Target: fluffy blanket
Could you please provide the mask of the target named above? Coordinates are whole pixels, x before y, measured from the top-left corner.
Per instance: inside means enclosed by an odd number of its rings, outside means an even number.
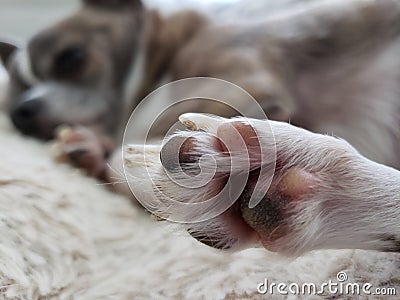
[[[309,283],[322,284],[330,280],[337,282],[337,272],[344,271],[348,275],[347,282],[362,283],[368,282],[375,287],[386,286],[396,287],[400,293],[400,255],[350,250],[313,252],[296,259],[287,259],[261,249],[253,249],[231,254],[223,253],[205,246],[163,222],[156,222],[141,208],[131,203],[129,199],[109,192],[106,186],[86,177],[71,167],[55,163],[51,157],[49,145],[22,136],[13,129],[4,113],[0,113],[0,236],[0,298],[8,299],[266,299],[257,292],[257,285],[267,279],[271,283]],[[326,292],[325,298],[345,298],[348,296],[332,295]],[[288,298],[314,298],[316,297],[296,295]],[[278,294],[275,289],[275,294],[269,298],[287,298]]]

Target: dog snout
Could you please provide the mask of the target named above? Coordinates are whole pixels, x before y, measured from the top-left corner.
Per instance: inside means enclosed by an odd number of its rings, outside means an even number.
[[[15,106],[11,109],[10,116],[12,121],[16,128],[24,134],[38,137],[46,139],[50,137],[44,136],[43,132],[40,127],[40,119],[43,114],[45,110],[45,105],[44,101],[40,98],[32,99],[20,102]]]

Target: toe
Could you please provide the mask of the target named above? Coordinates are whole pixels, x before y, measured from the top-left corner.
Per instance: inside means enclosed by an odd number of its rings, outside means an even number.
[[[200,131],[200,130],[208,132],[214,134],[216,133],[219,126],[223,123],[225,119],[217,116],[207,114],[193,113],[184,113],[186,114],[182,114],[179,118],[179,121],[189,129],[192,130],[196,131]]]
[[[219,139],[206,133],[197,132],[181,135],[175,135],[168,139],[163,145],[160,155],[161,162],[165,169],[169,172],[190,171],[188,170],[196,171],[200,170],[199,161],[206,156],[213,157],[223,155],[223,149]]]

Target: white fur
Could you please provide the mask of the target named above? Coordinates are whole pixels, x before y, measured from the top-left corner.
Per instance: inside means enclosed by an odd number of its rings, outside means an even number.
[[[40,82],[40,81],[35,75],[33,72],[31,63],[30,58],[28,54],[28,50],[27,49],[23,49],[18,51],[16,59],[18,72],[25,83],[30,85],[34,85]]]
[[[142,86],[145,75],[145,70],[147,57],[146,53],[147,53],[146,29],[142,34],[141,39],[140,46],[137,50],[137,52],[131,63],[127,76],[127,79],[124,85],[123,94],[123,98],[125,109],[130,109],[132,105],[132,99],[137,99],[137,95],[140,90]]]
[[[8,83],[9,77],[7,72],[5,68],[1,59],[0,60],[0,109],[4,105],[5,99],[7,93]]]

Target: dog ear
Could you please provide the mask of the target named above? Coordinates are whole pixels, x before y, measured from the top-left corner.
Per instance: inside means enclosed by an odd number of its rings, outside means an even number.
[[[0,39],[0,58],[2,63],[6,66],[8,63],[8,62],[15,50],[17,50],[19,47],[15,44],[7,40],[4,40]]]
[[[143,8],[143,4],[141,0],[83,0],[83,4],[104,9],[121,9],[128,8],[141,9]]]

